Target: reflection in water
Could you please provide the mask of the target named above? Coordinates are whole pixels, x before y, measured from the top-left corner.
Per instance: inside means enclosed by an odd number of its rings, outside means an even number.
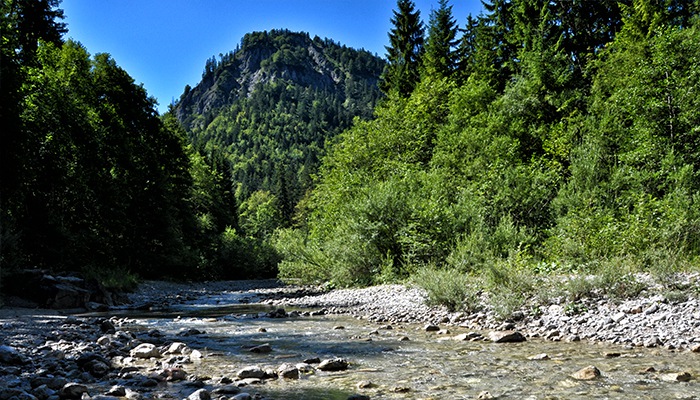
[[[294,364],[311,357],[344,357],[352,363],[349,371],[335,373],[319,372],[304,375],[299,381],[276,380],[248,388],[251,393],[259,393],[270,399],[345,400],[351,393],[363,393],[374,399],[474,399],[484,390],[501,399],[695,399],[700,387],[696,379],[686,382],[668,382],[664,380],[665,374],[687,371],[694,377],[700,376],[700,356],[687,352],[676,353],[663,349],[625,348],[585,342],[574,343],[554,342],[535,339],[516,344],[501,344],[457,341],[450,339],[463,331],[458,328],[448,328],[453,332],[443,335],[425,332],[416,325],[395,325],[390,330],[365,321],[343,316],[326,316],[274,319],[257,316],[271,309],[263,306],[220,304],[208,307],[201,304],[195,307],[164,310],[158,314],[145,315],[129,314],[129,318],[136,318],[135,329],[157,329],[170,335],[188,329],[195,328],[207,334],[181,338],[207,355],[201,362],[185,365],[188,372],[201,376],[218,377],[234,377],[237,370],[250,365],[275,368],[284,363]],[[602,378],[587,382],[574,380],[570,374],[589,365],[595,365],[602,373]],[[273,351],[267,354],[250,353],[249,347],[269,342]],[[356,387],[360,381],[371,381],[372,387],[364,389]],[[532,356],[544,353],[549,357],[544,360],[531,360]],[[645,372],[651,368],[656,372]]]

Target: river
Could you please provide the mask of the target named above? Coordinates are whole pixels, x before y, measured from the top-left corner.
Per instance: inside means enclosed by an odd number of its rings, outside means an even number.
[[[273,318],[263,316],[271,307],[259,304],[238,304],[239,298],[225,293],[154,312],[125,314],[130,319],[121,328],[141,331],[157,329],[168,337],[173,336],[202,352],[206,357],[184,367],[189,373],[216,381],[223,377],[235,378],[236,371],[246,366],[276,367],[285,363],[294,365],[310,358],[344,358],[351,364],[347,371],[303,373],[298,380],[276,379],[243,388],[266,399],[346,400],[353,393],[366,395],[373,399],[470,399],[479,398],[521,399],[697,399],[700,392],[700,354],[659,348],[625,347],[584,341],[571,343],[533,338],[521,343],[494,343],[488,340],[468,341],[453,340],[458,335],[468,331],[451,325],[440,332],[428,332],[419,324],[380,324],[344,315],[325,315]],[[590,364],[602,371],[599,378],[588,381],[574,379],[571,375]],[[273,350],[268,353],[251,353],[250,347],[268,343]],[[692,379],[686,382],[677,382],[679,372],[689,372]],[[190,336],[176,336],[193,328],[206,333]]]

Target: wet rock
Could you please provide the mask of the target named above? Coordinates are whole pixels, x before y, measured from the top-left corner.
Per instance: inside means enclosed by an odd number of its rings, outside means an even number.
[[[440,327],[436,325],[430,324],[428,324],[424,326],[424,331],[429,332],[436,332],[440,331]]]
[[[579,380],[591,380],[599,378],[601,374],[600,370],[596,367],[591,365],[584,368],[572,374],[572,378]]]
[[[320,358],[316,357],[312,357],[314,358],[308,358],[304,360],[303,359],[303,363],[310,364],[318,364],[321,362]]]
[[[237,372],[236,376],[240,379],[245,379],[254,378],[261,379],[265,376],[265,372],[261,368],[257,366],[249,366],[243,368]]]
[[[528,357],[528,360],[539,361],[545,360],[549,360],[550,358],[546,353],[542,353],[540,354],[539,354]]]
[[[0,345],[0,364],[9,365],[21,365],[25,363],[20,353],[15,349],[9,346],[4,345]]]
[[[483,391],[478,394],[477,399],[482,400],[490,400],[495,398],[490,392],[486,391]]]
[[[322,371],[343,371],[348,368],[349,364],[346,359],[338,358],[333,359],[328,359],[324,360],[318,365],[318,369]]]
[[[236,386],[232,385],[226,385],[213,390],[213,392],[212,393],[216,395],[233,395],[241,393],[241,389]]]
[[[85,385],[77,383],[71,382],[73,383],[68,383],[61,388],[58,394],[60,399],[65,400],[74,400],[81,399],[83,395],[88,393],[88,389]]]
[[[691,347],[691,351],[695,353],[700,353],[700,344],[697,344]]]
[[[688,372],[682,372],[678,373],[672,373],[661,375],[661,379],[668,382],[687,382],[691,380],[692,379],[692,375]]]
[[[205,331],[201,331],[195,328],[191,328],[189,329],[185,329],[179,332],[178,332],[177,336],[185,336],[183,337],[202,335],[206,333]]]
[[[32,393],[37,399],[41,400],[45,400],[52,396],[53,396],[57,395],[57,391],[50,388],[46,385],[42,385],[37,387],[32,390]]]
[[[299,369],[295,366],[284,364],[277,369],[277,373],[280,378],[287,379],[299,379],[300,375]]]
[[[115,385],[108,391],[105,394],[109,396],[124,397],[128,394],[125,387],[117,385]]]
[[[142,343],[130,351],[131,357],[138,358],[148,359],[149,358],[160,358],[161,354],[160,350],[153,344],[149,343]]]
[[[211,396],[209,392],[205,389],[200,389],[190,394],[187,398],[187,400],[210,400]]]
[[[267,343],[252,347],[249,351],[255,353],[268,353],[272,352],[272,348],[270,344]]]
[[[489,338],[492,342],[497,343],[510,343],[523,342],[527,340],[524,335],[517,331],[493,331],[489,333]]]
[[[230,398],[230,400],[251,400],[254,398],[248,393],[240,393]]]

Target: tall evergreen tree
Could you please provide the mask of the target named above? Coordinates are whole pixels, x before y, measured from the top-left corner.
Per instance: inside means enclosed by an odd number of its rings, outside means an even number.
[[[448,4],[448,0],[439,0],[439,8],[431,11],[427,41],[425,47],[425,54],[423,58],[424,68],[426,74],[442,78],[451,77],[456,67],[457,57],[456,46],[460,42],[456,40],[457,30],[457,26],[452,14],[452,6]]]
[[[461,31],[462,35],[459,41],[456,53],[456,70],[458,75],[458,79],[466,80],[474,71],[476,63],[477,35],[479,27],[479,19],[469,15],[465,27]]]
[[[397,92],[400,96],[407,97],[412,92],[420,78],[420,69],[424,48],[424,27],[420,17],[420,11],[416,9],[413,0],[398,0],[398,10],[395,10],[391,21],[394,26],[389,33],[390,45],[386,47],[388,64],[382,79],[381,88],[386,93]]]

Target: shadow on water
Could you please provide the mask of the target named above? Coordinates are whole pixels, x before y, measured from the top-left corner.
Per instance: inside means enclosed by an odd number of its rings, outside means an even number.
[[[240,304],[206,305],[190,304],[176,305],[165,307],[154,307],[145,309],[139,308],[116,309],[108,311],[91,312],[78,314],[75,316],[82,317],[123,317],[135,319],[170,319],[179,317],[184,318],[218,318],[230,315],[255,315],[272,311],[277,307],[256,303],[252,304]]]

